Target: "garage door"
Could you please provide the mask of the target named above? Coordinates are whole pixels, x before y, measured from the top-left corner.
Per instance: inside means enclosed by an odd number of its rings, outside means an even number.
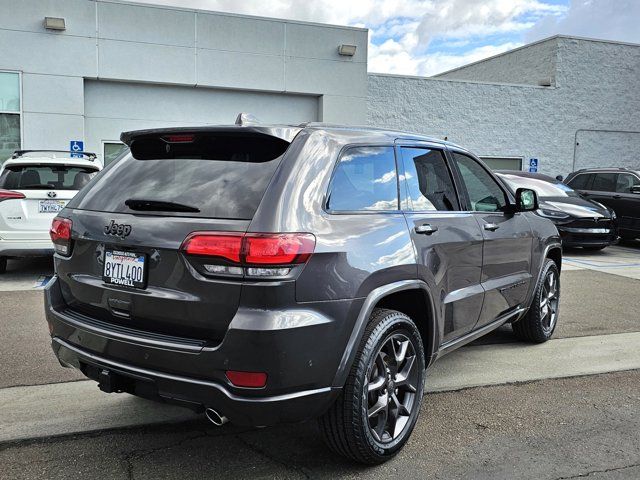
[[[138,129],[171,126],[192,126],[218,124],[233,124],[238,112],[251,112],[263,123],[291,123],[295,124],[318,119],[318,97],[314,96],[225,90],[206,88],[85,80],[85,149],[102,154],[102,147],[118,140],[122,131]]]

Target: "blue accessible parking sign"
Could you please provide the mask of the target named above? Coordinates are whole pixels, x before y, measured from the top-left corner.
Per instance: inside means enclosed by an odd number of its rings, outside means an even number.
[[[534,173],[538,171],[538,159],[536,158],[530,158],[529,163],[529,172],[530,172]]]
[[[80,158],[83,156],[81,153],[73,153],[76,152],[83,152],[84,150],[84,141],[72,140],[70,142],[70,147],[71,157],[75,157]]]

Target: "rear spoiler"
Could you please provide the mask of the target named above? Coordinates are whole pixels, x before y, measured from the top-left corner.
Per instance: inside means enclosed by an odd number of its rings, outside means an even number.
[[[130,147],[135,140],[143,138],[156,137],[163,137],[171,135],[213,135],[220,134],[239,135],[248,134],[269,136],[278,138],[287,142],[291,143],[295,137],[303,128],[299,126],[276,125],[272,126],[256,125],[247,125],[246,123],[242,125],[218,126],[190,127],[182,127],[151,129],[123,132],[119,139],[125,144]]]
[[[93,162],[97,158],[96,154],[91,152],[77,151],[55,150],[15,150],[11,157],[12,159],[16,159],[21,157],[29,153],[65,153],[71,155],[79,155],[84,157],[88,160]]]

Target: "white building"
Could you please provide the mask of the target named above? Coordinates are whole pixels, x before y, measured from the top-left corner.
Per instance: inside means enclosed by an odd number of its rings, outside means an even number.
[[[109,156],[118,150],[120,131],[158,126],[232,123],[239,111],[251,112],[264,122],[294,122],[313,121],[366,123],[367,71],[367,30],[137,4],[108,0],[0,0],[0,157],[5,158],[15,149],[69,149],[71,140],[84,141],[84,149]],[[64,30],[45,28],[45,16],[64,20]],[[338,45],[355,45],[354,56],[339,55]]]
[[[464,145],[497,166],[528,169],[530,159],[537,159],[541,171],[556,175],[589,165],[640,166],[640,46],[635,45],[558,36],[430,78],[367,74],[367,30],[107,0],[0,0],[0,160],[16,149],[69,149],[71,141],[84,141],[84,149],[112,159],[121,147],[117,138],[122,130],[162,126],[231,123],[239,111],[251,112],[264,122],[289,123],[319,121],[389,127],[436,135]],[[355,55],[340,55],[339,45],[355,46]]]
[[[640,45],[557,36],[429,78],[421,78],[371,74],[369,80],[368,123],[429,133],[460,144],[489,159],[495,167],[528,169],[530,159],[537,159],[540,171],[551,174],[564,174],[579,168],[599,166],[623,166],[640,168]]]

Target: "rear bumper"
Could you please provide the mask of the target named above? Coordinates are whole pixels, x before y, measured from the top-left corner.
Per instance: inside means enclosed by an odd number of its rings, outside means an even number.
[[[275,425],[279,423],[296,422],[315,417],[323,413],[331,404],[339,393],[339,389],[323,388],[272,396],[248,397],[234,394],[219,383],[164,373],[109,360],[90,353],[57,337],[53,337],[52,342],[53,351],[64,366],[76,368],[94,380],[99,381],[99,372],[106,371],[117,378],[117,390],[159,401],[163,401],[200,411],[207,407],[213,408],[237,425],[255,426]]]
[[[62,365],[79,369],[88,377],[98,381],[103,370],[107,376],[112,375],[118,385],[115,391],[124,391],[147,398],[179,404],[197,410],[213,408],[238,425],[258,426],[300,421],[319,416],[329,408],[342,388],[333,384],[353,323],[344,320],[351,317],[351,308],[360,309],[356,301],[321,302],[324,312],[313,309],[313,305],[306,305],[304,310],[278,312],[278,322],[268,316],[269,312],[252,312],[251,316],[237,315],[221,344],[214,346],[200,345],[196,342],[183,342],[174,337],[150,334],[143,336],[130,329],[114,327],[77,316],[65,309],[58,279],[55,275],[45,289],[45,311],[52,337],[52,348]],[[262,371],[269,375],[265,389],[244,389],[233,386],[226,377],[225,370]]]
[[[13,257],[25,257],[48,256],[53,255],[54,251],[53,243],[49,240],[6,240],[0,238],[0,256]]]

